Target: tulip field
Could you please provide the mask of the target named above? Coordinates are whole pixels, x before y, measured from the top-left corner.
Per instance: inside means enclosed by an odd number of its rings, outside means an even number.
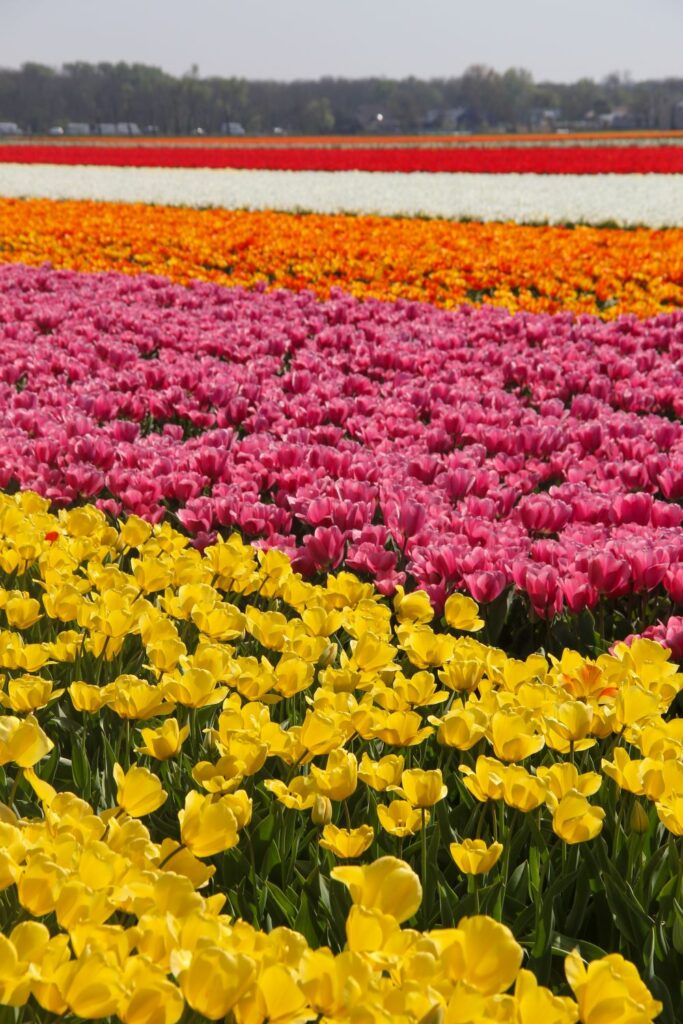
[[[683,1017],[683,489],[683,150],[676,134],[639,139],[372,140],[12,142],[0,150],[0,1024],[96,1021],[129,1024],[575,1024],[677,1024]]]

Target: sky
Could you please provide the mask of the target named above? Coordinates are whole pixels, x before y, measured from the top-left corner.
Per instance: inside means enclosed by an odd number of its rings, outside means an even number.
[[[0,0],[0,67],[17,67],[28,60],[55,66],[74,60],[149,63],[179,75],[198,65],[200,77],[213,75],[290,80],[299,78],[383,76],[393,78],[458,76],[471,64],[484,64],[501,71],[513,66],[528,68],[536,80],[572,81],[585,76],[599,79],[612,72],[630,72],[634,78],[683,77],[683,0],[372,0]]]

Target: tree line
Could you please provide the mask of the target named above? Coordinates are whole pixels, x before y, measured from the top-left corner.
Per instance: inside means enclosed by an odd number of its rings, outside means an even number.
[[[133,122],[143,131],[185,135],[199,129],[207,133],[221,133],[230,123],[242,125],[248,133],[325,133],[520,130],[566,127],[683,128],[683,79],[635,82],[628,75],[612,74],[600,81],[584,78],[573,83],[536,82],[528,71],[514,67],[501,73],[477,64],[458,77],[421,80],[413,77],[397,80],[384,78],[348,79],[327,77],[314,81],[251,81],[235,77],[201,77],[196,66],[179,78],[155,67],[140,64],[76,62],[54,68],[30,62],[17,69],[0,69],[0,121],[16,122],[25,132],[39,133],[74,122],[91,125]]]

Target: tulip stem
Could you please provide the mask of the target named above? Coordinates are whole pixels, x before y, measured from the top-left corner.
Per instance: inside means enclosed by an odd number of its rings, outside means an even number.
[[[421,878],[423,894],[423,928],[426,928],[428,923],[426,919],[427,912],[425,899],[427,891],[427,847],[426,824],[426,811],[424,807],[421,810],[422,825],[421,830]]]
[[[24,772],[23,768],[18,768],[8,798],[8,804],[10,808],[13,806],[18,787],[20,782],[23,777]]]
[[[475,914],[479,914],[480,910],[478,880],[476,875],[472,874],[468,874],[467,879],[467,891],[469,895],[473,895],[474,898]]]

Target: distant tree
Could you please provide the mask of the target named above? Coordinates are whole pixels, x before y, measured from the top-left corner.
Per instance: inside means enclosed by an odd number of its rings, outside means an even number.
[[[335,124],[335,119],[328,96],[324,96],[309,100],[306,105],[303,112],[302,125],[304,131],[308,133],[317,134],[322,134],[331,132],[334,128]]]
[[[598,82],[586,77],[574,83],[535,82],[527,70],[512,67],[501,73],[484,65],[472,65],[461,76],[424,81],[414,77],[398,80],[380,77],[351,80],[329,77],[316,81],[250,81],[234,77],[202,77],[195,63],[184,76],[174,77],[157,67],[123,62],[90,64],[78,61],[57,69],[30,62],[17,69],[0,69],[0,120],[15,121],[25,130],[37,133],[70,121],[92,124],[126,121],[157,128],[162,133],[185,134],[199,127],[216,134],[227,121],[239,121],[249,132],[271,132],[274,127],[305,133],[376,131],[379,124],[404,133],[439,127],[447,110],[462,109],[462,121],[470,130],[503,129],[514,130],[532,123],[540,110],[555,109],[565,124],[581,125],[589,112],[606,114],[619,108],[637,119],[639,125],[670,128],[673,106],[683,99],[683,79],[634,82],[626,72],[612,72]],[[376,120],[377,112],[383,115],[382,123]]]

